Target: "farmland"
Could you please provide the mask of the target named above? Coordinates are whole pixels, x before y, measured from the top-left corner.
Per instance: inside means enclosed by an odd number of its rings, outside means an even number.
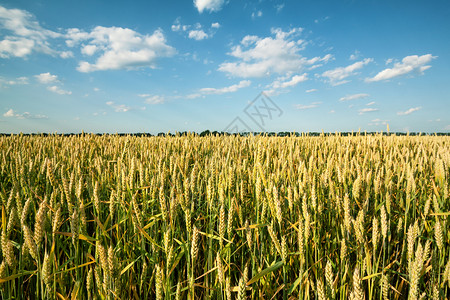
[[[76,136],[0,136],[0,192],[2,209],[1,240],[0,295],[2,299],[20,298],[81,299],[268,299],[272,298],[319,299],[444,299],[450,297],[450,233],[448,229],[450,210],[449,194],[450,138],[434,136],[388,136],[384,135],[272,137],[264,136],[200,136],[144,137],[84,134]]]

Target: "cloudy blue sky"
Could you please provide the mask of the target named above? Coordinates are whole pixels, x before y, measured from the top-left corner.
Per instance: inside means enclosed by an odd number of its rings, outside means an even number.
[[[163,132],[216,130],[293,131],[349,131],[353,130],[386,131],[388,123],[391,131],[450,132],[450,1],[305,1],[281,0],[239,1],[235,0],[153,1],[44,1],[15,0],[0,2],[0,132],[8,133],[29,132],[143,132],[154,133]]]

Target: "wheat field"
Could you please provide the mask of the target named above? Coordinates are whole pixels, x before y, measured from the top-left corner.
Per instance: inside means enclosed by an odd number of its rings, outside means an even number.
[[[1,240],[0,295],[2,299],[348,299],[448,299],[450,295],[450,233],[448,229],[450,210],[449,194],[450,138],[435,136],[337,135],[275,137],[261,136],[200,136],[147,137],[84,134],[76,136],[0,136],[0,192],[2,209]]]

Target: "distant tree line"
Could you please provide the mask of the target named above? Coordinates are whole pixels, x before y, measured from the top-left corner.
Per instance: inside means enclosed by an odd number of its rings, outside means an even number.
[[[380,134],[379,132],[362,132],[358,131],[354,132],[339,132],[335,133],[329,132],[305,132],[301,133],[297,132],[248,132],[234,133],[205,130],[200,133],[187,131],[171,133],[172,132],[165,133],[161,132],[155,135],[148,133],[116,133],[112,134],[100,133],[88,133],[100,136],[102,135],[123,136],[152,137],[151,136],[165,137],[169,136],[173,137],[178,136],[185,136],[190,135],[203,137],[208,136],[241,136],[258,135],[282,137],[290,136],[294,136],[298,137],[303,135],[310,136],[319,136],[323,135],[328,136],[333,136],[337,135],[344,136],[371,135]],[[14,135],[33,136],[52,136],[56,135],[61,136],[79,136],[87,134],[83,132],[81,133],[22,133],[18,134],[4,133],[0,133],[0,136],[10,136]],[[410,136],[430,135],[443,136],[450,136],[450,132],[425,133],[421,132],[411,132],[407,133],[403,132],[382,132],[383,135]]]

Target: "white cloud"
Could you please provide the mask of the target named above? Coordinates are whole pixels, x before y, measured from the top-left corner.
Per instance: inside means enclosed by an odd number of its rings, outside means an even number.
[[[161,104],[165,102],[165,98],[162,96],[158,95],[144,94],[140,94],[139,97],[144,98],[145,98],[145,100],[144,102],[148,104]]]
[[[98,50],[99,50],[98,46],[90,44],[91,45],[86,45],[81,48],[81,53],[85,55],[92,56]]]
[[[219,88],[203,88],[199,90],[200,94],[204,95],[215,94],[219,95],[222,94],[235,92],[239,90],[240,89],[247,87],[251,85],[251,81],[247,80],[243,80],[236,84],[227,87]]]
[[[368,103],[367,102],[366,106],[371,106],[375,104],[376,102],[373,101]]]
[[[344,102],[342,101],[347,101],[361,99],[366,98],[370,96],[369,94],[361,93],[357,94],[347,95],[345,96],[340,98],[339,101]]]
[[[262,17],[263,14],[261,10],[260,10],[256,12],[251,13],[253,14],[250,16],[254,19],[257,17]]]
[[[8,32],[10,35],[5,35],[3,40],[0,41],[0,58],[20,57],[23,58],[29,55],[33,52],[37,52],[52,55],[57,55],[59,52],[49,47],[48,39],[63,37],[60,33],[55,32],[42,28],[30,13],[24,10],[16,9],[8,9],[0,5],[0,28]]]
[[[357,60],[360,56],[360,52],[357,50],[355,50],[353,54],[350,55],[349,60]]]
[[[316,89],[309,89],[304,92],[308,93],[315,92],[318,90]]]
[[[273,82],[271,86],[275,89],[282,88],[286,88],[294,86],[301,82],[308,80],[307,73],[305,73],[301,75],[295,75],[289,80],[285,81],[284,78],[279,78]]]
[[[319,57],[308,59],[300,55],[300,52],[303,48],[305,41],[296,37],[302,32],[303,28],[295,28],[286,32],[279,29],[272,29],[272,34],[275,37],[267,37],[263,38],[252,35],[247,35],[241,40],[240,44],[232,47],[232,51],[229,55],[239,60],[236,62],[224,62],[219,67],[219,71],[225,72],[230,75],[243,78],[268,76],[274,73],[284,75],[289,72],[299,72],[307,66],[310,66],[319,62],[326,62],[332,58],[331,54],[321,58]]]
[[[175,32],[179,31],[181,29],[181,25],[179,24],[174,24],[171,26],[171,30]]]
[[[25,85],[29,83],[27,77],[19,77],[15,79],[11,80],[4,79],[0,77],[0,87],[4,86],[21,85]]]
[[[318,105],[322,102],[312,102],[312,103],[308,105],[298,104],[295,105],[295,108],[299,110],[305,110],[314,108],[318,107]]]
[[[345,80],[347,77],[352,76],[357,74],[356,71],[360,69],[369,63],[373,61],[373,59],[371,58],[366,58],[366,59],[354,63],[346,67],[339,67],[332,70],[325,71],[322,75],[323,77],[327,77],[330,84],[335,86],[338,85],[349,82],[349,80]]]
[[[46,88],[48,89],[46,90],[48,90],[55,93],[62,95],[70,95],[73,93],[70,91],[64,90],[57,86],[50,86]]]
[[[146,110],[146,108],[145,106],[141,107],[133,107],[123,104],[116,104],[116,103],[112,101],[109,101],[105,103],[107,105],[114,109],[115,112],[126,112],[134,110],[142,110],[140,111]],[[102,115],[106,115],[105,111]]]
[[[216,12],[220,10],[221,10],[223,3],[224,5],[224,0],[194,0],[194,5],[201,14],[204,10],[208,10],[210,12]]]
[[[375,108],[362,108],[364,109],[360,109],[359,112],[360,115],[367,113],[379,111],[379,109]]]
[[[111,107],[116,111],[114,112],[126,112],[132,109],[128,106],[123,104],[116,104],[112,101],[110,101],[106,102],[106,104]]]
[[[5,117],[14,117],[15,115],[14,111],[12,110],[14,109],[11,109],[9,110],[5,113],[2,115]]]
[[[284,4],[280,4],[275,6],[277,13],[278,13],[284,8],[285,4],[283,3]]]
[[[365,79],[368,82],[373,82],[377,81],[386,80],[399,76],[413,72],[415,72],[421,75],[423,74],[423,72],[431,67],[430,65],[426,65],[433,59],[437,57],[430,54],[420,56],[416,55],[407,56],[403,58],[401,63],[399,62],[395,63],[393,68],[388,68],[381,71],[373,77]]]
[[[81,41],[89,41],[88,45],[83,46],[82,53],[87,55],[91,55],[97,52],[101,53],[95,63],[90,63],[86,61],[81,61],[76,69],[81,72],[90,72],[102,70],[133,69],[131,68],[145,67],[156,68],[155,60],[160,57],[169,57],[175,54],[175,49],[167,44],[164,35],[161,30],[157,30],[151,35],[143,35],[128,28],[114,27],[106,27],[98,26],[89,33],[82,32],[76,29],[69,29],[67,34],[68,38],[67,44],[74,45]]]
[[[408,115],[412,113],[421,109],[423,108],[421,107],[413,107],[415,108],[411,108],[405,111],[397,112],[397,115]]]
[[[377,118],[375,119],[374,119],[369,123],[367,124],[370,126],[378,126],[382,125],[386,126],[388,124],[389,120],[384,120]]]
[[[28,112],[25,112],[21,114],[14,112],[14,110],[13,109],[9,109],[6,113],[3,114],[4,117],[22,119],[45,119],[49,118],[45,115],[43,115],[37,114],[39,115],[33,115]]]
[[[61,58],[65,59],[68,58],[72,58],[74,56],[72,51],[61,51],[63,52],[59,52],[61,53],[59,54]]]
[[[191,39],[197,40],[198,41],[210,38],[214,36],[214,35],[220,27],[221,25],[220,24],[216,22],[211,24],[210,28],[204,29],[203,29],[201,24],[197,23],[192,25],[182,25],[180,21],[180,18],[177,18],[172,26],[172,31],[177,32],[179,32],[184,35]]]
[[[392,60],[394,59],[390,58],[386,60],[385,64],[387,65],[392,63],[394,61]]]
[[[190,39],[201,40],[205,39],[209,37],[203,30],[191,30],[188,36]]]
[[[43,84],[47,84],[59,82],[57,75],[53,75],[48,72],[44,73],[43,73],[34,76],[38,81],[39,82]]]

